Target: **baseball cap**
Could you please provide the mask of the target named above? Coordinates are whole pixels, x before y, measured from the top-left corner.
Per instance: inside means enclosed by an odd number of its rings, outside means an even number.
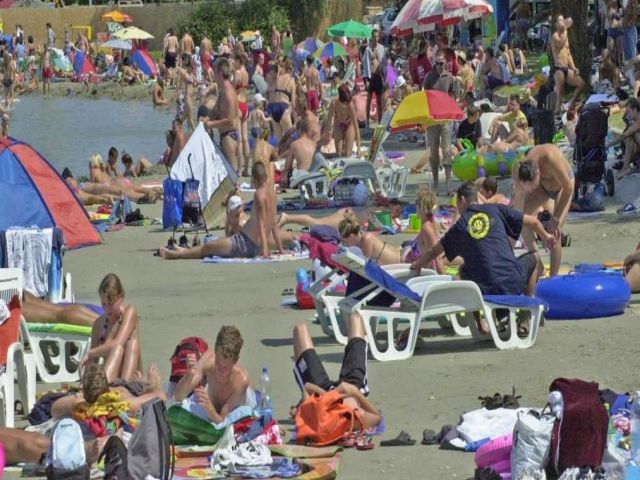
[[[235,195],[231,197],[230,197],[227,203],[227,210],[231,212],[237,209],[243,205],[243,201],[242,200],[239,196]]]
[[[257,104],[266,101],[265,97],[261,94],[260,93],[256,93],[253,98],[255,104]]]

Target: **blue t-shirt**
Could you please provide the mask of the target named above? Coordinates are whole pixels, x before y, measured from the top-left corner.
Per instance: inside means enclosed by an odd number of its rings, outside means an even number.
[[[527,284],[526,273],[514,253],[508,237],[518,240],[523,224],[523,213],[503,205],[474,205],[469,207],[443,237],[441,241],[446,256],[449,261],[460,255],[464,260],[464,278],[476,282],[483,294],[511,294],[518,295],[523,293]]]

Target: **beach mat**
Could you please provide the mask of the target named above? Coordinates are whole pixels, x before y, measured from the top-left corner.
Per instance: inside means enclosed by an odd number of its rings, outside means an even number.
[[[301,260],[309,258],[309,251],[303,251],[305,252],[272,255],[270,258],[263,258],[259,257],[253,258],[228,258],[215,256],[211,257],[207,257],[202,260],[201,263],[214,264],[250,264],[273,263],[280,262]]]

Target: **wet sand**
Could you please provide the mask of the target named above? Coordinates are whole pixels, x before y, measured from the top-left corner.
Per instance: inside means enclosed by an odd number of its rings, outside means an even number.
[[[378,447],[369,452],[345,451],[338,478],[405,479],[418,478],[445,479],[473,477],[473,454],[438,450],[437,446],[419,445],[423,429],[428,428],[438,431],[443,424],[455,424],[463,412],[480,407],[477,396],[510,392],[515,385],[522,406],[543,407],[549,385],[557,376],[575,377],[599,382],[602,387],[623,391],[637,389],[636,357],[639,320],[637,307],[632,306],[623,315],[606,319],[571,321],[546,321],[533,348],[521,351],[502,351],[464,339],[452,338],[432,326],[421,350],[407,361],[382,363],[371,360],[368,369],[371,399],[384,412],[386,431],[382,438],[392,438],[404,429],[419,441],[414,447]],[[275,413],[288,430],[292,424],[287,420],[289,407],[297,402],[299,393],[292,374],[292,329],[297,322],[308,321],[319,354],[331,376],[338,376],[343,348],[322,333],[320,326],[312,322],[314,312],[279,307],[282,289],[295,287],[295,271],[300,267],[310,268],[309,261],[253,265],[207,265],[194,260],[166,261],[152,256],[153,251],[166,243],[170,234],[154,227],[127,227],[123,231],[104,234],[104,245],[69,252],[64,261],[64,269],[73,274],[76,300],[98,302],[97,287],[104,274],[115,272],[121,277],[126,291],[126,301],[134,303],[139,311],[144,365],[156,362],[166,380],[170,371],[169,358],[181,337],[200,335],[213,344],[220,325],[235,324],[241,331],[245,342],[240,361],[254,379],[258,379],[262,366],[268,367],[272,375]],[[571,247],[565,250],[565,261],[571,264],[623,259],[638,244],[640,227],[636,219],[620,219],[614,211],[619,205],[611,203],[604,215],[568,224],[565,231],[573,236]],[[411,175],[406,198],[413,198],[416,188],[425,182],[424,176]],[[162,216],[159,204],[140,206],[145,215]],[[408,235],[386,236],[388,242],[399,245]],[[409,153],[408,166],[416,161],[419,151]],[[397,144],[388,149],[406,149],[408,144]],[[507,183],[500,181],[501,190],[506,190]]]

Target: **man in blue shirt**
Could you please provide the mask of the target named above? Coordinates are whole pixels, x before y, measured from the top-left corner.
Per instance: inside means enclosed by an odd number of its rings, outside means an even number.
[[[433,248],[427,251],[411,265],[411,269],[420,269],[444,253],[450,262],[457,257],[463,258],[464,264],[460,271],[461,278],[475,282],[483,294],[504,295],[534,295],[538,276],[539,259],[536,252],[529,252],[517,258],[514,253],[510,239],[518,240],[524,224],[530,226],[538,235],[546,248],[554,248],[556,241],[555,237],[547,232],[535,216],[524,214],[504,205],[478,204],[477,188],[470,182],[466,182],[457,189],[457,204],[460,218]],[[486,331],[485,325],[479,325],[482,331]]]

